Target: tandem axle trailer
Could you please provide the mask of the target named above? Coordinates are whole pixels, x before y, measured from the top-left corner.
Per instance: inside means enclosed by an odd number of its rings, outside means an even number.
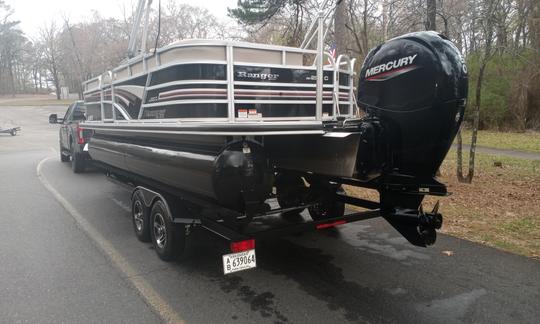
[[[254,211],[251,215],[241,214],[234,210],[230,210],[187,192],[182,192],[111,167],[98,164],[96,165],[105,169],[107,176],[132,188],[131,199],[131,216],[135,234],[140,241],[152,243],[159,258],[165,261],[184,260],[190,255],[190,249],[196,236],[192,235],[194,230],[203,229],[215,234],[229,243],[231,253],[223,255],[223,272],[227,274],[256,267],[256,242],[296,234],[327,229],[350,223],[379,217],[383,217],[413,244],[424,246],[434,243],[436,235],[435,230],[441,227],[443,217],[437,212],[438,206],[430,213],[424,213],[421,209],[416,211],[406,210],[395,210],[389,213],[382,210],[379,202],[347,196],[342,190],[335,194],[335,201],[364,209],[353,213],[348,209],[336,210],[337,214],[327,215],[322,218],[316,218],[310,209],[311,220],[307,220],[303,217],[290,217],[291,212],[300,212],[305,209],[316,208],[321,202],[314,200],[293,207],[279,208],[275,196],[268,200],[268,209],[263,211]],[[415,233],[406,233],[405,229],[415,228]],[[396,225],[395,219],[400,219],[403,226]],[[276,217],[284,218],[283,222],[275,222]],[[253,225],[256,221],[264,226]]]

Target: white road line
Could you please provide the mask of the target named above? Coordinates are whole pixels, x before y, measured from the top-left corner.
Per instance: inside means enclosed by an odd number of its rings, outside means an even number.
[[[99,233],[97,229],[93,226],[52,186],[42,173],[42,165],[52,157],[47,157],[40,161],[37,167],[37,175],[39,179],[44,186],[55,198],[73,218],[81,229],[94,241],[97,246],[110,260],[115,267],[124,274],[126,278],[143,298],[148,305],[159,315],[164,322],[169,323],[186,323],[180,316],[159,294],[129,263],[114,247],[104,236]]]
[[[121,201],[115,198],[111,198],[112,201],[117,205],[124,210],[128,212],[131,212],[131,208]]]

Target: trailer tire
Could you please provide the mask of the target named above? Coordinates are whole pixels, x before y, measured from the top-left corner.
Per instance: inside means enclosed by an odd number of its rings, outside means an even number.
[[[321,201],[316,205],[308,208],[309,213],[312,219],[316,221],[336,217],[340,217],[344,215],[345,211],[345,204],[342,202],[334,199],[334,194],[330,192],[326,193],[328,194],[322,196]],[[339,186],[334,193],[344,193],[344,190]]]
[[[298,176],[284,175],[282,174],[277,176],[275,187],[276,185],[276,194],[278,203],[281,208],[288,208],[296,206],[302,204],[302,196],[301,198],[302,191],[305,187],[305,184],[302,178]],[[288,211],[281,214],[284,219],[293,219],[297,217],[304,209],[298,209],[296,210]]]
[[[72,169],[74,173],[82,173],[85,171],[86,165],[86,161],[82,154],[75,152],[74,147],[75,143],[72,143],[71,154],[71,163]]]
[[[145,204],[143,197],[140,191],[137,190],[132,196],[131,209],[132,222],[136,237],[142,242],[151,242],[149,208]]]
[[[157,200],[153,205],[150,213],[151,237],[152,243],[159,258],[164,261],[172,261],[179,258],[181,256],[184,258],[187,250],[186,245],[186,233],[182,227],[178,227],[172,221],[172,215],[170,215],[165,205],[161,200]]]

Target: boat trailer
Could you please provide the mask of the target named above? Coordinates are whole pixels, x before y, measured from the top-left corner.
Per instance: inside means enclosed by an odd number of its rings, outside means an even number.
[[[0,134],[4,133],[7,134],[11,134],[9,135],[14,136],[18,133],[17,132],[21,130],[21,127],[13,127],[9,128],[3,128],[5,129],[0,128]]]
[[[300,215],[293,219],[284,216],[287,212],[307,209],[321,202],[314,201],[287,208],[273,208],[276,197],[268,199],[268,209],[263,211],[253,211],[251,215],[239,213],[195,196],[188,192],[181,192],[171,188],[165,188],[160,185],[154,186],[148,181],[141,181],[132,175],[128,178],[122,176],[122,171],[109,169],[107,175],[114,180],[128,185],[133,188],[131,198],[131,210],[134,229],[138,240],[145,242],[153,241],[158,255],[163,261],[182,260],[189,256],[193,230],[201,229],[208,230],[229,243],[231,253],[223,255],[223,272],[227,274],[256,267],[255,244],[259,241],[332,228],[348,223],[382,217],[413,245],[425,247],[434,243],[436,239],[436,230],[442,226],[442,215],[438,212],[439,204],[437,203],[431,212],[424,212],[422,206],[417,210],[388,208],[378,202],[349,196],[344,193],[336,193],[336,200],[351,207],[342,214],[334,216],[330,215],[322,219],[308,220]],[[175,241],[174,245],[165,245],[166,240]],[[160,250],[160,241],[166,250]],[[276,223],[275,219],[281,217],[282,221]]]

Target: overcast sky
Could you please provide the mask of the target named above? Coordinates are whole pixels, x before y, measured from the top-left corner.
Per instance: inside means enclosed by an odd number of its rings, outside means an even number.
[[[23,31],[29,36],[33,36],[37,34],[38,29],[47,23],[53,20],[61,20],[62,16],[66,15],[70,20],[73,23],[90,18],[92,10],[97,10],[103,17],[115,17],[119,18],[123,17],[123,8],[129,10],[136,7],[138,0],[4,0],[15,11],[12,19],[21,21],[20,25]],[[185,3],[196,6],[204,7],[220,19],[226,19],[227,7],[235,7],[237,0],[175,0],[179,3]],[[157,8],[158,0],[153,0],[153,8]],[[169,0],[162,0],[163,5]]]

